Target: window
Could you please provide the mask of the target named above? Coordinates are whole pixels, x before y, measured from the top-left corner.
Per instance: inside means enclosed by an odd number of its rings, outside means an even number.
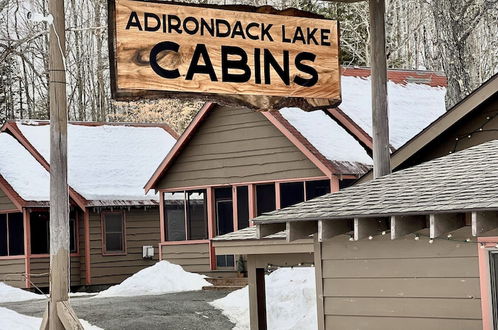
[[[38,211],[30,213],[30,220],[31,254],[46,254],[50,253],[50,222],[49,211]],[[77,253],[77,235],[76,212],[71,210],[70,215],[69,223],[70,253]]]
[[[280,201],[281,209],[304,201],[304,182],[293,182],[291,183],[284,183],[280,184]]]
[[[206,190],[172,192],[164,193],[164,206],[166,237],[164,238],[168,241],[201,240],[207,239],[207,213]]]
[[[102,212],[104,245],[103,243],[104,253],[125,253],[125,235],[124,212]]]
[[[249,203],[248,186],[240,186],[236,187],[237,191],[237,208],[238,226],[238,230],[243,229],[249,226]]]
[[[214,190],[215,196],[215,203],[217,235],[223,235],[228,233],[233,232],[234,228],[233,223],[233,207],[232,192],[232,188],[217,188]]]
[[[330,181],[328,180],[320,180],[318,181],[307,181],[306,184],[306,200],[309,200],[326,194],[330,193]]]
[[[235,265],[234,260],[234,255],[218,255],[216,256],[217,268],[227,267],[231,267],[232,269]]]
[[[7,256],[24,255],[24,236],[23,217],[22,213],[12,213],[10,214],[0,214],[0,256]]]
[[[257,217],[263,213],[272,211],[276,209],[275,185],[273,184],[264,184],[256,186],[256,205]]]
[[[43,212],[33,212],[30,214],[31,248],[31,254],[48,254],[49,252],[50,233],[49,226],[49,212],[45,211]]]
[[[498,251],[490,251],[489,258],[490,262],[491,280],[492,304],[493,316],[492,314],[493,320],[493,324],[495,324],[495,329],[497,328],[498,322]]]

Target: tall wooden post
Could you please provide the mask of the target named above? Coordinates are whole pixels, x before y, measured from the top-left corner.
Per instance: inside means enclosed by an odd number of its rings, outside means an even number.
[[[66,95],[65,46],[64,0],[49,0],[49,11],[53,19],[52,25],[49,21],[50,28],[49,43],[49,92],[50,114],[50,277],[50,299],[47,312],[42,323],[42,328],[47,328],[51,330],[61,330],[66,328],[83,329],[68,303],[69,281],[69,196],[67,180],[67,99]]]
[[[373,143],[374,179],[390,173],[389,133],[388,116],[387,89],[387,75],[385,29],[385,0],[369,0],[371,51],[371,63],[372,71],[371,75],[372,89],[372,121]]]

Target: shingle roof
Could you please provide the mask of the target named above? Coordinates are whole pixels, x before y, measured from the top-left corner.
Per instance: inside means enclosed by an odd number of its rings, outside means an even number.
[[[439,213],[451,211],[488,210],[498,209],[498,140],[495,140],[400,171],[369,182],[358,185],[280,210],[271,212],[254,219],[255,223],[265,223],[307,220],[320,220],[325,219],[382,216],[423,213]]]
[[[214,241],[223,241],[246,240],[254,240],[258,239],[255,226],[251,227],[248,227],[237,231],[222,235],[213,238]],[[262,239],[285,239],[286,235],[285,231],[282,231],[265,237]]]

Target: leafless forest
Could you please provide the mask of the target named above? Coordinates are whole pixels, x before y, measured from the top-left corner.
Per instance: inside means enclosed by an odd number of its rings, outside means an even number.
[[[498,71],[498,0],[387,0],[388,63],[390,68],[423,69],[444,72],[448,78],[447,106],[450,107]],[[70,120],[87,121],[109,121],[168,122],[180,133],[201,105],[194,100],[190,102],[171,100],[126,103],[111,101],[109,85],[109,68],[107,42],[107,0],[66,0],[67,52],[66,57],[68,102]],[[11,119],[48,119],[48,74],[47,67],[48,27],[45,22],[37,22],[32,18],[47,14],[47,0],[0,0],[0,122]],[[253,0],[236,2],[258,6],[269,5],[279,8],[293,7],[318,13],[340,21],[342,65],[369,66],[369,45],[368,6],[366,2],[347,4],[308,0]]]

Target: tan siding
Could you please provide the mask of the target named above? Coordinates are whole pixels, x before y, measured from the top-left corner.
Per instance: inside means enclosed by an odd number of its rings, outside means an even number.
[[[78,238],[79,242],[79,252],[80,256],[79,258],[80,270],[79,275],[80,273],[80,283],[83,285],[87,284],[86,283],[86,275],[85,254],[85,233],[84,220],[84,216],[82,212],[80,212],[79,215]]]
[[[244,109],[237,109],[225,107],[217,107],[200,126],[186,147],[168,170],[157,186],[161,189],[191,186],[248,182],[307,177],[323,176],[324,174],[275,127],[260,113]]]
[[[209,244],[176,245],[172,245],[162,246],[162,257],[163,259],[175,264],[181,265],[185,270],[193,272],[206,272],[210,271],[209,248]]]
[[[0,189],[0,211],[5,210],[11,210],[18,209],[6,195],[3,191],[4,190]]]
[[[16,287],[25,288],[25,281],[22,275],[25,271],[25,258],[21,259],[6,259],[0,260],[0,281],[2,281],[9,285]]]
[[[469,330],[482,329],[477,249],[476,244],[443,240],[437,240],[431,245],[424,236],[418,241],[414,240],[412,234],[402,239],[392,241],[386,236],[351,243],[345,235],[326,241],[322,244],[323,290],[326,329],[338,329],[342,330],[357,329],[367,330],[388,329],[464,329]],[[470,228],[466,227],[455,232],[453,236],[462,240],[470,235]]]
[[[159,208],[147,209],[133,209],[125,211],[126,221],[126,237],[127,251],[126,255],[110,255],[104,256],[102,252],[101,213],[90,212],[90,233],[91,271],[92,285],[109,284],[115,284],[120,282],[142,269],[152,265],[158,260],[158,244],[160,239]],[[145,244],[154,246],[154,260],[146,260],[142,258],[142,248]]]
[[[49,287],[49,279],[48,275],[50,268],[50,257],[44,257],[42,258],[31,258],[30,266],[31,280],[34,284],[40,287]],[[71,257],[71,265],[70,274],[71,286],[77,286],[81,284],[80,275],[80,264],[79,257]]]

